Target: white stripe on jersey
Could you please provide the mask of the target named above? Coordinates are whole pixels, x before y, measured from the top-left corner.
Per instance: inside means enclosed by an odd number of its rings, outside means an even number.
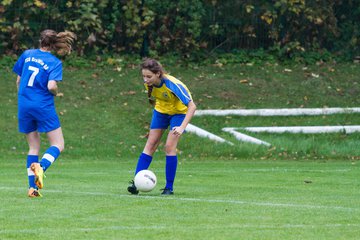
[[[186,98],[190,101],[192,99],[186,95],[182,90],[181,87],[177,86],[179,85],[175,83],[174,84]]]

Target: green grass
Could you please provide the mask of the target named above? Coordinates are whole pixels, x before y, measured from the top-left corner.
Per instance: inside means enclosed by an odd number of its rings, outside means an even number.
[[[1,196],[0,239],[176,239],[300,239],[341,239],[358,239],[360,223],[360,199],[358,178],[360,171],[358,163],[338,161],[229,161],[214,159],[200,161],[183,162],[179,165],[175,190],[176,195],[168,197],[160,196],[160,188],[164,186],[163,161],[159,154],[151,168],[158,175],[158,185],[152,192],[133,197],[126,192],[127,182],[131,177],[135,162],[132,160],[119,158],[100,161],[95,159],[80,160],[68,158],[62,158],[49,170],[45,182],[45,188],[42,192],[44,197],[40,199],[27,199],[26,194],[26,186],[23,161],[13,160],[1,163],[1,169],[7,169],[1,172]]]
[[[340,107],[356,107],[360,106],[358,77],[360,73],[360,69],[357,64],[330,64],[318,66],[307,66],[297,65],[287,66],[265,63],[261,65],[239,65],[186,67],[179,65],[165,66],[173,75],[177,76],[189,86],[199,109],[257,108]],[[146,96],[138,69],[130,65],[119,70],[111,67],[95,67],[88,68],[65,67],[64,80],[59,89],[65,96],[55,99],[66,139],[66,149],[73,158],[80,158],[88,156],[102,157],[123,156],[135,158],[144,146],[143,136],[147,133],[152,109],[146,101]],[[204,139],[188,134],[180,143],[179,148],[180,152],[195,158],[211,156],[230,158],[273,158],[286,152],[291,159],[316,158],[346,159],[355,160],[359,159],[360,149],[353,146],[360,140],[360,134],[332,134],[320,135],[274,134],[270,136],[262,134],[253,135],[274,145],[275,151],[245,143],[239,142],[231,135],[222,131],[223,127],[325,125],[358,125],[360,121],[360,114],[341,114],[328,116],[296,117],[194,117],[192,123],[235,143],[235,147],[226,146]],[[8,139],[2,143],[4,156],[17,156],[27,150],[22,136],[17,133],[15,76],[9,67],[0,70],[4,80],[0,90],[1,112],[4,117],[0,119],[1,132],[0,137]],[[247,79],[247,83],[240,82]]]
[[[360,219],[358,182],[360,151],[359,144],[360,134],[284,134],[246,133],[273,144],[270,148],[237,141],[231,134],[222,131],[223,127],[275,126],[360,125],[360,114],[344,114],[325,116],[274,117],[242,117],[236,116],[218,117],[206,116],[193,118],[192,123],[232,142],[233,146],[212,141],[189,133],[182,138],[178,147],[179,165],[175,186],[175,197],[160,197],[160,190],[164,185],[164,155],[162,142],[151,166],[158,176],[159,184],[153,192],[131,197],[126,191],[127,183],[132,177],[138,156],[144,147],[152,110],[147,102],[138,70],[130,65],[119,70],[108,67],[74,68],[65,64],[64,81],[60,86],[63,97],[56,98],[56,104],[60,117],[65,138],[65,150],[58,161],[48,170],[42,199],[27,199],[26,194],[27,180],[25,166],[27,147],[24,136],[17,132],[17,116],[15,76],[11,71],[11,66],[0,68],[0,107],[0,170],[1,193],[0,222],[0,239],[115,239],[358,239]],[[166,66],[170,73],[180,78],[191,90],[198,109],[330,107],[360,107],[358,78],[360,70],[357,64],[332,64],[317,66],[284,65],[263,63],[263,65],[193,66]],[[42,153],[47,147],[46,137],[42,136]],[[305,180],[312,181],[306,185]]]

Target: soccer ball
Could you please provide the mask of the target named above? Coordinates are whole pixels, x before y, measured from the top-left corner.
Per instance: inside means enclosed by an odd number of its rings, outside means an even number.
[[[149,192],[154,189],[157,183],[157,179],[155,174],[152,171],[148,170],[142,170],[137,173],[134,179],[134,183],[137,189],[138,190],[144,192]]]

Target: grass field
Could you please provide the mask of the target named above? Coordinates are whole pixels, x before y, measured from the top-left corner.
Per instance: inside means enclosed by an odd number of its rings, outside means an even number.
[[[154,163],[151,169],[158,175],[159,184],[152,192],[135,196],[129,195],[126,190],[127,182],[133,171],[134,162],[127,159],[116,159],[104,161],[89,158],[85,161],[67,158],[57,162],[48,172],[43,193],[44,197],[40,199],[27,199],[26,194],[26,185],[23,168],[23,163],[19,161],[1,162],[1,169],[7,169],[1,172],[1,196],[0,239],[7,239],[300,239],[358,239],[360,226],[360,197],[358,176],[360,171],[358,163],[334,161],[221,161],[214,159],[199,162],[195,161],[183,163],[179,166],[175,191],[176,195],[169,197],[160,196],[160,188],[164,186],[163,162],[160,156]]]
[[[144,135],[148,132],[151,110],[147,103],[139,72],[133,65],[117,67],[98,67],[94,64],[87,67],[65,66],[64,81],[59,87],[64,96],[55,98],[65,137],[65,150],[55,164],[48,170],[42,199],[30,199],[26,196],[27,184],[25,164],[27,145],[23,136],[17,132],[17,115],[15,77],[11,70],[11,64],[1,64],[0,73],[2,83],[0,87],[0,150],[0,191],[0,239],[356,239],[360,234],[360,198],[359,185],[360,133],[312,134],[284,134],[248,133],[255,137],[271,143],[271,148],[238,141],[231,135],[221,130],[224,127],[272,126],[360,125],[360,114],[344,114],[324,116],[275,117],[237,116],[216,117],[208,116],[192,118],[192,123],[234,143],[234,145],[222,144],[188,133],[182,138],[178,147],[179,163],[174,196],[168,197],[160,196],[160,188],[164,188],[164,161],[163,144],[160,145],[151,168],[157,174],[159,182],[155,190],[149,193],[132,196],[127,193],[126,188],[133,175],[137,159],[145,143]],[[187,84],[199,109],[229,109],[339,107],[360,107],[359,65],[349,63],[312,66],[270,64],[265,63],[260,65],[245,64],[218,66],[214,65],[198,66],[164,65],[168,70]],[[46,140],[43,135],[42,153],[46,148]]]

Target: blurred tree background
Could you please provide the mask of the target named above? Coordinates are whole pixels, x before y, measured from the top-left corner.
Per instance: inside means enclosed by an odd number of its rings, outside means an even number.
[[[189,59],[201,59],[213,54],[222,53],[237,54],[244,51],[268,52],[280,59],[292,59],[308,54],[323,56],[328,54],[348,60],[360,55],[360,0],[314,0],[310,1],[300,0],[184,0],[81,0],[0,0],[0,55],[17,54],[27,48],[37,47],[39,34],[43,30],[49,28],[58,31],[70,30],[76,33],[78,37],[76,51],[79,56],[99,54],[133,54],[157,56],[168,54],[172,54]]]

